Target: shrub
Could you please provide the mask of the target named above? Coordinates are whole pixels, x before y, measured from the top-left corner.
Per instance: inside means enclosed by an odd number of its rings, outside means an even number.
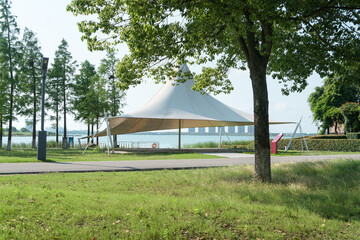
[[[360,139],[360,132],[355,132],[357,133],[347,133],[346,136],[347,139]]]
[[[309,150],[318,151],[323,151],[356,152],[360,152],[360,140],[354,139],[313,139],[309,138],[311,139],[306,139],[306,142],[308,146]],[[290,147],[290,149],[295,150],[301,150],[301,145],[300,140],[299,138],[295,138],[292,143]],[[289,143],[290,139],[281,139],[278,143],[278,149],[285,149],[285,148]],[[305,149],[304,143],[303,145],[304,149]]]
[[[340,108],[340,110],[345,119],[345,131],[348,132],[356,132],[360,131],[359,112],[359,103],[353,102],[346,102],[348,103],[344,103]]]
[[[318,135],[310,136],[306,136],[306,140],[309,139],[347,139],[346,135],[334,135],[330,134],[332,135]]]

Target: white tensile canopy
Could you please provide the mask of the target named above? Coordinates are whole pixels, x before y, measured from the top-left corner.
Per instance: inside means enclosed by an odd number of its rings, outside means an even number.
[[[115,135],[150,131],[172,129],[179,129],[179,135],[181,128],[206,127],[240,126],[245,125],[254,125],[253,115],[241,111],[224,104],[208,94],[202,94],[191,89],[194,83],[193,78],[189,78],[185,83],[176,83],[176,81],[168,81],[149,102],[139,109],[133,112],[119,116],[109,117],[109,129],[111,135]],[[182,65],[180,71],[186,72],[190,70],[186,65]],[[107,136],[107,129],[95,135],[97,136]],[[284,124],[290,122],[282,122],[270,121],[270,124]]]

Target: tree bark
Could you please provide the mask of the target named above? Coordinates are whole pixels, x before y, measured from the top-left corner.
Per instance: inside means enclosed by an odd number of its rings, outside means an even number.
[[[264,182],[271,182],[271,165],[270,154],[269,131],[268,101],[267,83],[266,80],[266,68],[259,63],[256,68],[254,65],[250,69],[250,77],[252,82],[253,94],[254,110],[255,144],[255,178],[256,178]]]

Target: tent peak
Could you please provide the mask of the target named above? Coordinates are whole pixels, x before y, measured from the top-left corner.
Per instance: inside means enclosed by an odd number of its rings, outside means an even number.
[[[189,72],[190,71],[188,66],[186,65],[188,64],[182,64],[181,66],[180,64],[180,69],[178,69],[182,72]]]

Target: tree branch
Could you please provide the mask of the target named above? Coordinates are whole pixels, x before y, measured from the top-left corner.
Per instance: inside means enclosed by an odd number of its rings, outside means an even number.
[[[329,2],[322,6],[321,6],[317,9],[316,9],[313,11],[305,15],[296,17],[291,17],[288,18],[286,19],[296,21],[304,19],[311,17],[320,12],[324,11],[329,8],[331,4],[335,2],[335,0],[330,0]]]

